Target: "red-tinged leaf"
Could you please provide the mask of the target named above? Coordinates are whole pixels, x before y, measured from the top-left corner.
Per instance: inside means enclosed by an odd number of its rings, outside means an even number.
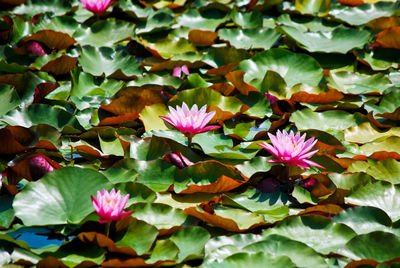
[[[33,103],[38,103],[48,94],[57,88],[59,85],[55,83],[49,82],[45,82],[47,83],[41,83],[36,86],[34,95],[34,99]]]
[[[194,29],[189,32],[188,37],[190,42],[196,45],[203,45],[208,46],[213,45],[218,36],[218,33],[212,31],[200,30]]]
[[[226,79],[228,79],[236,88],[240,93],[244,95],[248,95],[250,93],[248,92],[255,91],[257,92],[260,91],[256,88],[248,84],[244,81],[244,78],[245,72],[241,70],[237,70],[229,73],[225,75]]]
[[[249,11],[253,9],[256,4],[257,4],[258,0],[251,0],[247,7],[247,11]]]
[[[322,153],[318,153],[321,155],[327,156],[328,157],[332,160],[336,162],[338,164],[343,168],[346,169],[350,166],[349,165],[356,161],[355,159],[351,158],[338,158],[330,154]]]
[[[20,160],[12,166],[9,167],[20,177],[25,178],[30,181],[40,179],[44,175],[49,172],[53,171],[56,169],[64,167],[58,163],[50,158],[42,154],[38,153],[34,153],[28,155],[24,158]]]
[[[212,85],[209,87],[221,93],[225,96],[230,96],[235,89],[235,87],[228,83],[216,83]]]
[[[117,259],[112,259],[105,261],[100,265],[103,267],[108,267],[112,268],[117,267],[153,267],[161,264],[165,262],[163,261],[159,261],[154,264],[147,264],[143,258],[133,258],[125,260]]]
[[[36,41],[45,44],[48,48],[53,49],[60,50],[65,49],[69,47],[75,43],[75,40],[67,34],[62,32],[58,32],[51,30],[42,30],[33,34],[24,40],[23,41],[24,43],[30,41]]]
[[[26,0],[0,0],[0,4],[1,3],[12,5],[19,5],[24,3],[28,1]]]
[[[5,16],[2,16],[3,21],[7,24],[8,24],[8,29],[4,29],[4,27],[1,32],[0,30],[0,39],[1,43],[6,42],[10,39],[10,37],[12,34],[13,26],[13,22],[11,17],[7,15],[3,15]]]
[[[234,62],[221,66],[220,67],[211,69],[206,72],[207,75],[225,75],[232,71],[239,63],[240,62]]]
[[[387,48],[391,48],[400,49],[400,26],[394,26],[380,32],[376,35],[376,39],[375,43],[371,44],[371,46],[378,47]]]
[[[370,28],[375,32],[380,32],[393,26],[400,26],[400,17],[396,16],[393,16],[389,17],[381,17],[373,20],[367,23],[366,26]]]
[[[319,150],[320,153],[330,154],[331,155],[336,156],[336,150],[340,150],[345,151],[345,149],[343,146],[337,145],[331,145],[324,143],[320,141],[317,141],[317,142],[313,148]]]
[[[55,150],[55,151],[59,149],[51,142],[47,140],[40,140],[35,146],[36,149],[54,150]]]
[[[62,261],[52,256],[47,256],[39,261],[36,265],[36,267],[41,268],[46,268],[50,267],[59,268],[67,268],[70,266],[65,265]]]
[[[312,195],[316,197],[320,197],[328,195],[333,193],[333,191],[327,188],[330,182],[329,178],[327,176],[320,174],[314,174],[311,178],[313,182],[311,187],[308,187],[308,188]],[[306,182],[305,185],[306,186],[307,186]]]
[[[203,203],[199,204],[199,207],[208,213],[213,214],[214,214],[214,209],[216,204],[221,204],[221,202],[223,197],[222,193],[221,195],[214,197],[210,200],[205,202],[201,202]]]
[[[0,83],[3,84],[7,84],[15,86],[17,86],[19,85],[21,80],[24,76],[24,74],[5,74],[0,76]]]
[[[334,89],[331,89],[327,92],[323,92],[319,94],[312,94],[305,92],[297,92],[292,95],[290,99],[292,101],[298,102],[313,103],[327,103],[336,101],[341,99],[345,96],[340,92]]]
[[[327,204],[325,205],[318,205],[311,207],[307,208],[299,213],[299,215],[307,214],[320,215],[324,216],[331,217],[338,214],[345,209],[335,204]]]
[[[178,193],[181,194],[189,194],[201,192],[208,193],[218,193],[227,192],[236,188],[242,185],[243,183],[244,182],[239,182],[229,177],[223,175],[219,178],[218,178],[216,182],[208,185],[198,185],[192,184],[186,189]]]
[[[19,153],[24,151],[29,148],[24,146],[12,135],[12,134],[10,130],[6,128],[2,129],[0,129],[0,154],[14,154]]]
[[[354,6],[358,6],[365,3],[364,2],[363,0],[339,0],[337,1],[343,5]]]
[[[88,145],[79,145],[74,147],[75,149],[81,152],[98,157],[105,158],[109,158],[109,155],[103,154],[101,151],[94,147],[92,147]]]
[[[398,160],[400,160],[400,154],[396,152],[379,151],[375,152],[367,157],[370,158],[378,160],[390,159],[390,158]]]
[[[122,115],[127,113],[136,114],[140,113],[144,108],[146,105],[150,105],[152,104],[142,97],[137,95],[125,95],[120,97],[119,97],[111,102],[110,104],[101,106],[100,108],[107,111],[111,112],[115,114]]]
[[[344,198],[348,195],[349,191],[350,190],[341,189],[337,188],[334,193],[329,196],[329,197],[318,202],[320,206],[321,205],[328,204],[332,204],[343,205],[344,203]]]
[[[62,56],[54,60],[50,61],[40,69],[41,71],[46,72],[52,73],[56,75],[62,75],[67,74],[77,66],[78,59],[77,58],[66,55],[62,55]]]
[[[365,259],[363,260],[353,261],[349,263],[344,267],[346,268],[350,268],[367,267],[376,267],[379,263],[379,262],[369,259]]]
[[[103,234],[95,232],[85,232],[81,233],[77,236],[82,242],[87,243],[93,243],[99,246],[100,247],[105,248],[109,251],[112,252],[125,254],[135,256],[137,256],[137,253],[130,247],[125,246],[119,247],[116,246],[113,240]]]
[[[280,119],[273,121],[272,120],[271,126],[269,130],[271,132],[275,131],[275,130],[284,125],[288,122],[290,115],[290,113],[282,113],[283,115]]]
[[[143,110],[145,106],[159,103],[163,103],[163,97],[160,91],[148,89],[128,87],[124,89],[117,93],[116,97],[110,104],[101,106],[100,108],[118,115],[122,115],[128,113],[139,113]]]
[[[100,121],[98,125],[99,126],[118,125],[122,124],[129,121],[135,121],[139,116],[139,114],[137,113],[127,113],[122,115],[111,117],[107,117]]]
[[[237,232],[243,232],[261,226],[266,224],[263,222],[256,223],[245,229],[240,229],[235,221],[231,219],[222,217],[218,215],[212,214],[205,211],[200,211],[202,210],[197,207],[189,207],[184,210],[185,214],[193,216],[202,220],[203,221],[213,225],[224,229],[228,231]]]

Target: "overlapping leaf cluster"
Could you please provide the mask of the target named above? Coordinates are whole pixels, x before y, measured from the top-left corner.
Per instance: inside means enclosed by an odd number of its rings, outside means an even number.
[[[181,267],[319,267],[398,266],[400,262],[400,82],[400,5],[398,1],[361,0],[273,1],[187,0],[117,1],[102,14],[94,15],[77,0],[1,0],[0,36],[0,148],[2,179],[0,199],[0,263],[46,267],[87,267],[99,265],[106,267],[124,267],[170,265]],[[319,140],[315,148],[320,151],[311,159],[327,169],[315,168],[290,181],[284,166],[265,162],[272,156],[256,144],[268,139],[267,133],[278,129],[299,131]],[[211,123],[222,125],[215,131],[195,135],[191,149],[182,134],[168,127],[159,116],[165,116],[169,107],[183,104],[203,106],[216,113]],[[105,226],[99,223],[89,197],[97,191],[114,187],[131,196],[126,209],[135,211],[132,215],[112,224],[109,236],[105,235]],[[180,152],[195,164],[184,168],[177,167],[169,154]],[[188,65],[191,74],[182,78],[172,77],[172,68]]]

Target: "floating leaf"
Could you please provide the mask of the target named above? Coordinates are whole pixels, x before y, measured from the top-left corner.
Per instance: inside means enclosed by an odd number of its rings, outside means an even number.
[[[399,247],[400,238],[392,233],[388,233],[380,231],[378,231],[365,234],[363,234],[355,237],[346,244],[344,248],[340,250],[341,254],[345,255],[357,260],[362,259],[370,259],[382,262],[387,261],[394,259],[398,257],[400,253],[400,245]]]
[[[86,45],[90,45],[95,47],[112,46],[117,42],[130,37],[134,36],[134,25],[123,21],[107,20],[99,20],[93,24],[89,27],[82,27],[76,30],[73,36],[78,43],[83,46]]]
[[[362,185],[361,185],[352,190],[352,192],[345,198],[346,202],[356,205],[363,206],[370,206],[382,209],[384,211],[390,216],[393,221],[400,219],[399,201],[396,197],[400,191],[399,186],[391,184],[386,182],[380,181],[373,181]]]
[[[260,53],[248,60],[245,60],[240,63],[237,68],[246,72],[245,81],[250,84],[261,90],[261,82],[265,74],[268,70],[275,71],[283,77],[289,87],[290,87],[298,83],[304,83],[313,86],[318,85],[322,77],[322,69],[318,63],[310,56],[303,54],[297,54],[284,49],[271,49]]]
[[[124,50],[114,51],[113,49],[106,47],[101,47],[83,46],[79,61],[84,71],[91,74],[95,76],[99,76],[104,75],[108,76],[119,71],[124,75],[129,76],[140,75],[141,71],[138,63],[135,58],[129,56],[128,52]]]
[[[356,235],[355,232],[344,224],[334,223],[325,217],[312,215],[305,216],[299,216],[286,219],[279,224],[275,228],[269,229],[262,234],[265,236],[272,234],[278,234],[300,242],[304,243],[318,252],[325,254],[329,254],[329,252],[334,252],[343,246],[352,238]]]
[[[250,49],[255,49],[259,48],[268,49],[272,47],[280,37],[280,34],[273,29],[229,29],[225,28],[218,31],[218,36],[219,34],[220,39],[227,40],[233,46],[237,48]]]
[[[15,215],[22,220],[24,224],[28,226],[37,225],[73,224],[77,224],[82,221],[85,217],[94,211],[93,206],[90,199],[90,195],[95,195],[97,191],[103,188],[108,190],[112,187],[107,179],[101,174],[93,170],[85,169],[74,167],[67,167],[48,173],[40,181],[28,183],[20,194],[17,195],[13,203],[15,211]]]

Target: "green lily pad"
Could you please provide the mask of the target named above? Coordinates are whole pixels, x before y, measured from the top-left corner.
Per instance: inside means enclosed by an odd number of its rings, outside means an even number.
[[[370,21],[377,18],[383,17],[387,17],[391,16],[394,12],[400,8],[399,2],[386,2],[382,1],[375,4],[363,4],[356,7],[352,7],[344,5],[339,4],[336,0],[332,0],[332,7],[328,14],[342,21],[344,21],[352,25],[360,25],[365,24]]]
[[[112,46],[119,41],[128,38],[133,38],[135,25],[124,21],[106,20],[99,20],[93,24],[89,27],[82,27],[76,30],[73,36],[76,41],[82,46],[86,45],[90,45],[95,47]]]
[[[174,242],[174,244],[178,247],[179,251],[177,262],[180,262],[192,259],[196,259],[201,258],[203,253],[205,244],[211,238],[210,234],[204,229],[200,227],[196,226],[188,226],[173,233],[169,239]]]
[[[108,78],[101,79],[97,79],[90,74],[81,71],[81,70],[77,68],[71,71],[71,76],[73,84],[71,89],[70,96],[75,96],[79,98],[82,98],[86,96],[98,96],[111,97],[116,93],[124,86],[124,82],[112,79],[106,79]],[[99,107],[100,103],[96,104],[96,108]]]
[[[249,189],[241,194],[226,194],[223,201],[232,206],[241,208],[246,209],[252,212],[263,215],[267,221],[272,222],[283,219],[288,216],[289,212],[288,202],[288,198],[286,195],[279,192],[270,193],[266,194],[259,191],[255,189]]]
[[[400,237],[390,233],[380,231],[377,231],[366,234],[363,234],[355,237],[346,244],[344,248],[340,250],[340,254],[344,255],[356,260],[367,259],[375,260],[379,262],[388,261],[397,258],[400,254]]]
[[[301,130],[304,129],[316,129],[331,132],[335,130],[343,130],[357,125],[368,119],[362,117],[358,114],[351,114],[347,112],[339,110],[328,111],[324,112],[313,112],[311,109],[307,108],[295,112],[291,115],[290,120],[295,123],[297,128]]]
[[[94,211],[90,196],[103,189],[109,190],[112,186],[105,176],[98,172],[93,170],[74,167],[68,167],[53,171],[45,175],[40,181],[28,183],[21,192],[16,197],[13,203],[16,216],[21,219],[26,226],[38,225],[77,224]]]
[[[0,117],[19,106],[21,102],[19,97],[17,93],[11,86],[7,85],[1,85],[0,83],[0,101],[2,104],[0,107]]]
[[[47,124],[52,126],[60,130],[71,128],[75,131],[79,132],[82,128],[75,117],[71,114],[63,109],[44,104],[35,104],[31,105],[24,109],[12,110],[7,115],[3,116],[2,121],[3,121],[10,125],[19,126],[23,126],[28,128],[34,125],[40,124]]]
[[[378,180],[386,181],[395,184],[399,184],[400,182],[400,163],[394,159],[385,159],[381,161],[379,161],[370,165],[366,171],[366,173]]]
[[[61,15],[67,12],[71,9],[71,4],[67,1],[61,0],[63,1],[53,0],[31,0],[26,3],[18,6],[13,9],[13,13],[18,14],[22,14],[27,15],[32,17],[37,14],[44,13],[50,13],[56,15]]]
[[[361,185],[353,189],[347,197],[345,198],[345,202],[348,203],[361,206],[370,206],[382,209],[384,211],[388,214],[393,221],[397,221],[400,217],[400,202],[397,197],[400,192],[400,185],[394,185],[390,183],[382,181],[373,181],[366,184]]]
[[[84,71],[91,74],[95,76],[100,76],[104,74],[108,76],[118,71],[127,76],[140,75],[142,72],[140,68],[139,63],[135,58],[130,56],[126,50],[122,50],[116,51],[110,48],[106,47],[102,47],[82,46],[82,52],[79,58],[79,61]]]
[[[390,232],[391,228],[392,222],[389,216],[382,210],[375,207],[363,206],[361,207],[348,208],[347,210],[343,211],[334,217],[334,221],[336,222],[345,224],[350,227],[358,234],[366,234],[375,231],[385,231]]]
[[[42,30],[51,30],[66,33],[71,36],[74,34],[78,27],[80,27],[78,22],[74,19],[72,17],[66,16],[58,16],[54,17],[44,17],[41,19],[36,23],[35,23],[33,31],[36,32]]]
[[[233,46],[237,48],[250,49],[258,49],[256,48],[270,49],[276,42],[279,38],[280,34],[273,29],[266,29],[264,28],[260,29],[254,28],[256,29],[230,29],[224,28],[220,30],[219,29],[218,34],[221,39],[226,40]]]
[[[230,256],[226,258],[221,262],[215,262],[207,264],[203,267],[212,268],[228,268],[230,267],[245,268],[250,266],[256,268],[260,268],[265,267],[265,264],[268,263],[268,267],[274,268],[295,267],[297,266],[286,256],[275,257],[275,258],[268,254],[260,252],[254,254],[248,253],[241,252],[243,253],[237,253]]]
[[[170,229],[174,227],[183,225],[189,216],[184,214],[182,210],[173,208],[169,205],[157,203],[135,203],[126,209],[136,211],[131,215],[134,217],[149,224],[154,225],[158,230],[163,229]]]
[[[373,180],[373,178],[369,175],[362,172],[357,172],[355,173],[329,173],[328,176],[331,180],[336,186],[338,188],[343,189],[350,190],[354,187],[359,184],[368,182]]]
[[[304,243],[318,252],[324,254],[328,254],[331,252],[335,252],[344,245],[357,234],[350,228],[343,224],[333,222],[325,217],[313,215],[306,216],[299,216],[288,218],[283,221],[273,228],[269,229],[262,234],[266,237],[271,234],[277,234]]]
[[[331,72],[328,81],[328,85],[344,93],[353,94],[361,94],[377,92],[378,93],[382,93],[385,89],[389,88],[392,84],[389,79],[385,77],[382,73],[378,73],[373,75],[364,75],[350,72],[342,71],[337,72]]]
[[[213,31],[221,24],[229,20],[229,16],[225,15],[226,16],[216,16],[214,19],[212,16],[208,17],[203,16],[197,9],[191,9],[186,13],[177,18],[177,21],[180,26],[188,27],[192,29],[208,30]]]
[[[273,256],[287,256],[295,263],[297,267],[306,267],[310,266],[315,267],[327,267],[327,265],[322,256],[321,256],[314,250],[303,243],[287,238],[283,236],[275,235],[271,235],[261,241],[250,244],[244,247],[242,251],[251,252],[262,252],[271,254]]]
[[[230,14],[233,21],[237,24],[244,28],[258,28],[263,26],[263,20],[262,13],[257,10],[252,11],[244,13],[240,12],[236,9],[234,9]]]
[[[316,32],[302,31],[298,28],[293,27],[289,26],[282,26],[281,29],[289,36],[299,43],[300,46],[308,51],[313,52],[325,52],[330,53],[335,52],[344,54],[351,50],[357,48],[361,48],[370,41],[372,37],[372,33],[366,30],[356,29],[344,27],[337,28],[330,32]]]
[[[123,246],[131,247],[140,255],[147,253],[150,249],[156,239],[158,232],[157,228],[143,221],[139,220],[135,220],[129,224],[128,228],[121,230],[116,233],[114,237],[115,245],[120,247]],[[133,213],[132,216],[136,216]]]
[[[260,90],[262,90],[261,84],[265,74],[269,70],[277,72],[278,74],[282,76],[289,87],[299,83],[304,83],[313,86],[318,85],[323,76],[322,69],[315,59],[305,54],[297,54],[285,49],[272,49],[259,53],[248,60],[241,61],[237,68],[246,72],[244,79],[246,82],[254,86]]]

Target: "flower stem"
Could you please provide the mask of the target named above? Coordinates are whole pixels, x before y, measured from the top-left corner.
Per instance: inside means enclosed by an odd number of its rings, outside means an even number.
[[[111,222],[112,221],[105,223],[105,229],[106,227],[105,232],[106,236],[109,237]]]
[[[190,149],[192,145],[192,137],[189,136],[188,139],[188,148]]]

